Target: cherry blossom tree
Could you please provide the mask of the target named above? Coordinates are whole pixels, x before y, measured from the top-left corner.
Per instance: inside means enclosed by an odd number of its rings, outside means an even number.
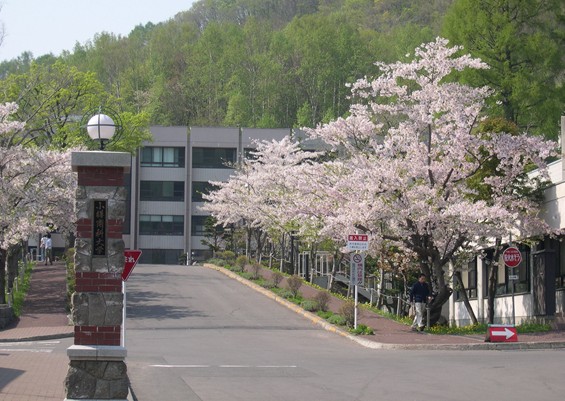
[[[331,148],[331,157],[325,161],[308,159],[290,139],[257,147],[256,160],[249,160],[228,183],[214,183],[221,188],[210,195],[205,209],[225,224],[245,220],[262,229],[289,227],[319,239],[328,238],[343,246],[346,234],[361,230],[370,234],[370,255],[377,258],[382,250],[392,248],[407,255],[413,255],[421,271],[429,277],[436,296],[432,304],[432,324],[439,318],[442,306],[453,292],[448,284],[447,268],[452,261],[506,239],[511,235],[517,240],[552,231],[538,216],[539,206],[533,196],[524,196],[539,187],[541,181],[530,179],[526,172],[536,167],[541,178],[547,177],[545,161],[554,154],[557,144],[540,138],[515,133],[478,130],[486,100],[493,93],[488,87],[475,88],[455,82],[456,73],[469,69],[487,69],[486,63],[461,53],[461,47],[449,47],[447,40],[439,38],[417,48],[411,62],[375,63],[381,73],[375,79],[363,78],[351,85],[352,105],[347,116],[306,131],[312,139],[321,141]]]
[[[68,217],[73,215],[73,203],[76,180],[70,166],[70,154],[33,148],[24,148],[20,146],[7,147],[0,147],[0,287],[0,301],[4,302],[5,274],[6,257],[10,248],[33,235],[45,231],[48,222],[62,232],[72,231],[74,221]],[[0,136],[21,128],[22,123],[10,120],[10,116],[17,110],[17,105],[13,104],[0,105]]]
[[[538,137],[489,132],[477,132],[485,100],[492,92],[487,88],[473,88],[453,81],[453,73],[471,68],[484,70],[488,65],[467,55],[458,55],[461,47],[448,47],[447,40],[439,38],[416,49],[413,62],[387,64],[375,63],[382,73],[375,79],[360,79],[352,85],[352,96],[359,101],[351,106],[349,116],[307,131],[311,137],[321,139],[341,152],[341,161],[349,170],[334,184],[340,195],[340,205],[334,214],[339,217],[335,223],[342,226],[345,232],[360,228],[371,234],[372,253],[376,253],[382,241],[388,241],[399,248],[417,255],[421,271],[429,276],[436,296],[432,306],[432,323],[439,318],[441,307],[452,294],[446,280],[446,266],[462,251],[476,250],[491,245],[494,238],[507,238],[512,232],[516,240],[549,231],[549,227],[537,216],[538,206],[532,198],[523,196],[522,188],[537,184],[527,180],[526,171],[533,166],[539,167],[541,176],[545,177],[546,159],[555,153],[556,144]],[[488,187],[488,197],[481,196],[472,179],[479,173],[483,174],[483,185]],[[485,174],[485,167],[494,164],[494,168]]]
[[[303,152],[298,144],[289,138],[279,141],[262,141],[256,143],[256,149],[238,165],[234,174],[227,182],[211,182],[218,189],[203,197],[208,201],[202,208],[203,211],[211,213],[219,223],[225,226],[233,225],[243,227],[249,232],[254,231],[270,235],[272,240],[280,239],[282,234],[300,229],[302,236],[315,232],[303,221],[297,221],[300,217],[299,204],[303,202],[304,193],[298,189],[314,166],[313,160],[321,154],[317,152]]]

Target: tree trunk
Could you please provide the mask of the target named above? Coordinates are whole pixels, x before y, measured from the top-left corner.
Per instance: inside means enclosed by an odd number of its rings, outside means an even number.
[[[11,291],[13,287],[14,280],[16,279],[18,272],[18,263],[21,250],[21,245],[15,245],[10,247],[7,253],[6,265],[7,275],[7,288]]]
[[[443,305],[447,302],[452,294],[453,290],[449,286],[445,285],[440,288],[438,293],[434,297],[430,306],[430,320],[429,325],[432,326],[438,322],[441,316],[442,309]]]
[[[463,281],[461,277],[461,273],[460,271],[456,271],[455,273],[454,271],[454,278],[461,289],[461,293],[463,298],[463,302],[471,319],[473,325],[477,325],[478,321],[469,301],[469,300]]]
[[[6,268],[5,270],[6,263],[6,259],[7,251],[4,249],[0,249],[0,304],[6,304],[6,295],[5,291],[6,287]]]
[[[487,302],[488,306],[488,315],[487,320],[488,324],[494,324],[495,310],[495,299],[497,286],[498,274],[498,262],[501,250],[501,239],[497,237],[494,253],[491,258],[487,259],[489,267],[490,265],[488,284],[488,298]]]
[[[487,320],[488,324],[494,324],[495,306],[494,304],[497,285],[498,268],[498,264],[491,263],[490,266],[488,284],[488,302],[487,300],[488,308],[488,315]]]

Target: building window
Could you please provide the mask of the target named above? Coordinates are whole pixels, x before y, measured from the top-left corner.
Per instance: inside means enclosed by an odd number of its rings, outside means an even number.
[[[210,148],[194,147],[192,150],[192,168],[233,168],[229,165],[236,162],[236,157],[237,153],[236,148]]]
[[[195,202],[202,202],[207,201],[203,198],[202,194],[208,194],[217,188],[217,187],[212,184],[209,182],[201,182],[195,181],[193,182],[192,183],[192,201]]]
[[[185,147],[144,147],[141,151],[141,167],[176,167],[185,168]]]
[[[477,277],[478,279],[477,270],[477,261],[475,257],[468,265],[467,276],[467,289],[469,298],[477,298]]]
[[[558,242],[558,248],[557,246],[558,251],[557,256],[558,263],[556,269],[556,288],[561,288],[565,287],[565,240],[561,239]]]
[[[184,233],[184,216],[180,215],[140,215],[140,235],[173,235],[182,236]]]
[[[140,181],[140,201],[184,201],[184,182],[180,181]]]
[[[211,216],[194,216],[193,214],[192,218],[191,231],[191,235],[196,236],[205,236],[206,232],[205,226],[206,222],[206,220]]]
[[[469,262],[466,269],[462,269],[460,273],[461,280],[464,287],[467,292],[467,297],[471,299],[473,298],[477,298],[477,263],[476,258]],[[457,302],[457,300],[463,300],[462,293],[462,288],[458,288],[454,293],[454,298]]]
[[[498,283],[496,293],[496,295],[507,295],[512,293],[512,285],[514,285],[514,293],[524,293],[529,292],[531,287],[530,276],[530,249],[526,246],[518,246],[522,255],[522,261],[518,267],[514,268],[514,275],[518,275],[518,280],[508,280],[512,269],[506,267],[502,258],[502,252],[498,264]]]

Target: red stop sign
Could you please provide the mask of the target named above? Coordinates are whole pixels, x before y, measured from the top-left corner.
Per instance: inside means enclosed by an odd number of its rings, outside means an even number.
[[[518,248],[514,247],[510,247],[506,249],[505,249],[503,253],[503,258],[504,264],[508,267],[513,268],[517,266],[521,263],[522,259],[522,256]]]

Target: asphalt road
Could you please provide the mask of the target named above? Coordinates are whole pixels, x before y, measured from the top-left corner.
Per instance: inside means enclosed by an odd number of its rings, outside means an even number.
[[[127,282],[126,346],[128,351],[127,365],[134,398],[140,401],[173,400],[234,401],[298,401],[313,400],[336,401],[354,400],[363,401],[456,400],[461,401],[492,400],[501,401],[532,400],[541,401],[562,399],[565,393],[564,366],[565,351],[388,351],[367,349],[343,337],[327,332],[286,308],[218,272],[195,266],[138,265]]]

